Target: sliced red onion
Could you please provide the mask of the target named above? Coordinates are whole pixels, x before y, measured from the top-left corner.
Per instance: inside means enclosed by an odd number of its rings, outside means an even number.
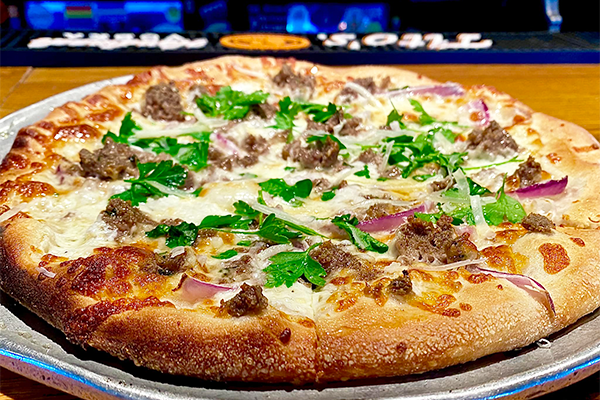
[[[524,198],[532,198],[537,197],[557,195],[563,193],[568,183],[568,176],[566,176],[559,180],[552,180],[518,189],[514,191],[519,197]]]
[[[182,299],[192,304],[204,299],[211,298],[218,293],[233,290],[232,287],[223,286],[201,281],[197,279],[193,278],[188,275],[184,275],[183,281],[177,289],[180,293]]]
[[[466,93],[464,89],[461,85],[454,83],[446,83],[446,84],[427,86],[423,86],[411,87],[404,89],[396,90],[388,92],[387,95],[391,97],[395,96],[406,95],[410,96],[417,95],[425,95],[430,94],[437,95],[442,97],[455,96],[462,96]]]
[[[482,268],[472,265],[470,265],[465,267],[468,272],[475,273],[482,273],[491,275],[497,278],[505,279],[521,289],[525,290],[530,295],[536,300],[542,304],[555,316],[556,314],[554,303],[548,290],[541,284],[535,280],[524,275],[514,274],[492,270]]]
[[[409,217],[414,215],[417,212],[421,213],[426,212],[429,208],[427,204],[423,203],[417,207],[398,213],[374,219],[361,222],[356,227],[365,232],[372,232],[391,231],[406,222]]]
[[[473,113],[477,113],[479,117],[478,121],[473,121],[476,125],[481,128],[485,128],[489,124],[491,120],[489,110],[485,102],[481,99],[477,99],[468,103],[466,106],[467,111],[470,117]]]
[[[215,133],[214,135],[216,143],[228,150],[232,153],[237,155],[240,151],[240,150],[237,145],[220,133]]]

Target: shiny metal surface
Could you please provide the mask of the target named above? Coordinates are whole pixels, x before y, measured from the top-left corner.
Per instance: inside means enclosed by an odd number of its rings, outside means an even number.
[[[582,379],[600,370],[600,310],[583,318],[576,324],[550,337],[550,347],[541,347],[535,344],[520,350],[489,356],[477,361],[435,372],[400,378],[330,384],[325,386],[314,385],[298,388],[282,385],[233,384],[207,382],[190,378],[172,376],[134,366],[131,362],[121,361],[94,350],[85,351],[67,342],[63,334],[3,294],[0,307],[0,365],[35,380],[86,399],[167,399],[171,400],[212,399],[282,400],[301,397],[306,400],[319,399],[412,399],[429,400],[514,398],[519,399],[536,397]],[[53,107],[94,92],[104,85],[126,82],[130,77],[121,77],[84,86],[50,98],[12,114],[0,120],[0,155],[6,155],[19,128],[37,121],[45,116]]]

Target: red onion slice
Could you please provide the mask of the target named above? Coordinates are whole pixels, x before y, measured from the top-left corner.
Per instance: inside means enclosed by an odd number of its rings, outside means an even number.
[[[417,95],[423,95],[430,94],[437,95],[442,97],[457,96],[462,96],[466,93],[464,89],[461,85],[454,83],[447,83],[442,85],[424,86],[411,87],[404,89],[396,90],[388,92],[387,95],[391,97],[395,96],[406,95],[410,96]]]
[[[466,106],[466,109],[469,116],[469,119],[475,123],[475,125],[481,128],[485,128],[489,124],[491,120],[489,110],[485,102],[481,99],[477,99],[468,103]],[[478,118],[475,122],[470,118],[473,113],[477,114]]]
[[[417,207],[398,213],[389,215],[383,217],[361,222],[356,227],[365,232],[372,232],[391,231],[406,222],[409,217],[414,215],[417,212],[422,213],[427,211],[429,207],[427,204],[423,203]]]
[[[524,290],[536,300],[542,304],[555,316],[556,314],[554,303],[548,290],[541,284],[535,280],[524,275],[514,274],[492,270],[482,268],[472,265],[470,265],[465,267],[468,272],[475,273],[482,273],[491,275],[497,278],[502,278],[507,280],[519,288]]]
[[[511,193],[516,193],[519,197],[524,198],[532,198],[536,197],[557,195],[563,193],[568,183],[568,176],[565,177],[559,180],[552,180],[545,182],[536,184],[526,187],[518,189]]]
[[[237,145],[223,135],[219,133],[215,133],[217,134],[214,134],[215,140],[215,142],[219,144],[222,147],[234,154],[239,154],[240,150]]]
[[[193,278],[188,275],[184,275],[182,279],[183,281],[176,290],[180,292],[181,299],[193,304],[201,300],[210,298],[218,293],[233,290],[231,287],[223,286],[201,281],[197,279]]]

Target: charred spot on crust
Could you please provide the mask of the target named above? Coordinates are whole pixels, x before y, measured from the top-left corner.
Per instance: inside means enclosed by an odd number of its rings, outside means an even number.
[[[505,130],[495,121],[491,121],[487,127],[483,129],[474,129],[468,136],[467,140],[469,149],[476,149],[488,154],[492,154],[496,155],[505,153],[507,150],[515,152],[518,150],[518,146],[510,134]]]
[[[328,136],[325,141],[320,141],[320,140],[310,143],[305,147],[302,147],[299,141],[297,140],[284,146],[282,153],[282,158],[285,160],[290,159],[301,164],[303,168],[313,169],[318,168],[328,168],[333,166],[338,163],[338,157],[340,149],[339,144]]]
[[[401,275],[391,281],[388,287],[390,292],[394,295],[403,296],[409,294],[412,290],[412,283],[410,279],[409,274],[407,270],[403,270]]]
[[[520,164],[515,172],[509,179],[512,181],[517,181],[520,188],[530,186],[536,183],[541,181],[542,177],[542,169],[540,163],[536,162],[534,158],[530,155],[526,161]]]
[[[143,108],[143,115],[148,117],[148,116],[155,120],[176,121],[183,121],[185,117],[182,112],[183,108],[181,104],[181,97],[177,88],[173,82],[167,83],[162,83],[149,87],[145,94],[145,100]]]
[[[116,198],[111,198],[105,210],[101,212],[101,219],[112,229],[117,230],[117,239],[132,235],[145,227],[155,226],[156,224],[151,218],[137,208],[132,206],[131,202]]]
[[[241,287],[241,291],[238,293],[230,300],[221,302],[220,311],[225,312],[234,317],[239,317],[252,314],[252,315],[259,314],[268,307],[268,299],[263,295],[261,286],[255,285],[249,285],[245,283]]]
[[[80,165],[83,171],[84,177],[95,177],[105,180],[117,180],[122,179],[127,176],[136,176],[138,172],[137,167],[137,156],[130,146],[123,144],[114,142],[111,138],[107,138],[104,146],[100,149],[91,152],[86,149],[82,149],[79,153],[80,159]]]
[[[535,213],[531,213],[522,220],[521,225],[526,229],[531,232],[546,233],[551,233],[554,228],[555,228],[555,224],[545,216]]]
[[[395,245],[399,255],[398,259],[410,263],[417,261],[429,263],[437,262],[448,263],[478,258],[478,254],[476,246],[468,240],[469,234],[464,234],[458,237],[451,223],[453,218],[443,215],[438,222],[437,226],[431,223],[411,216],[405,224],[401,225],[397,232]]]

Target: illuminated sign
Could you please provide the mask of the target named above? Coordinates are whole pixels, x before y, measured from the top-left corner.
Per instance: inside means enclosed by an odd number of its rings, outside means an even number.
[[[401,35],[381,32],[368,34],[359,38],[356,34],[350,33],[320,34],[312,36],[313,40],[303,36],[280,34],[235,34],[220,36],[219,43],[224,47],[234,49],[250,51],[285,51],[305,49],[315,45],[321,45],[327,48],[342,48],[353,51],[358,51],[364,48],[372,48],[385,47],[390,50],[415,49],[421,48],[434,51],[453,50],[478,50],[491,48],[494,42],[490,39],[482,39],[481,33],[459,33],[454,40],[447,38],[441,33],[405,33]],[[181,49],[203,49],[209,45],[209,39],[204,37],[194,38],[189,38],[182,34],[175,33],[162,37],[156,33],[145,33],[137,35],[133,33],[92,33],[86,34],[79,32],[65,32],[62,37],[40,37],[32,39],[28,44],[29,49],[41,49],[51,47],[94,47],[104,50],[111,50],[130,47],[147,48],[158,48],[163,51],[171,51]]]

